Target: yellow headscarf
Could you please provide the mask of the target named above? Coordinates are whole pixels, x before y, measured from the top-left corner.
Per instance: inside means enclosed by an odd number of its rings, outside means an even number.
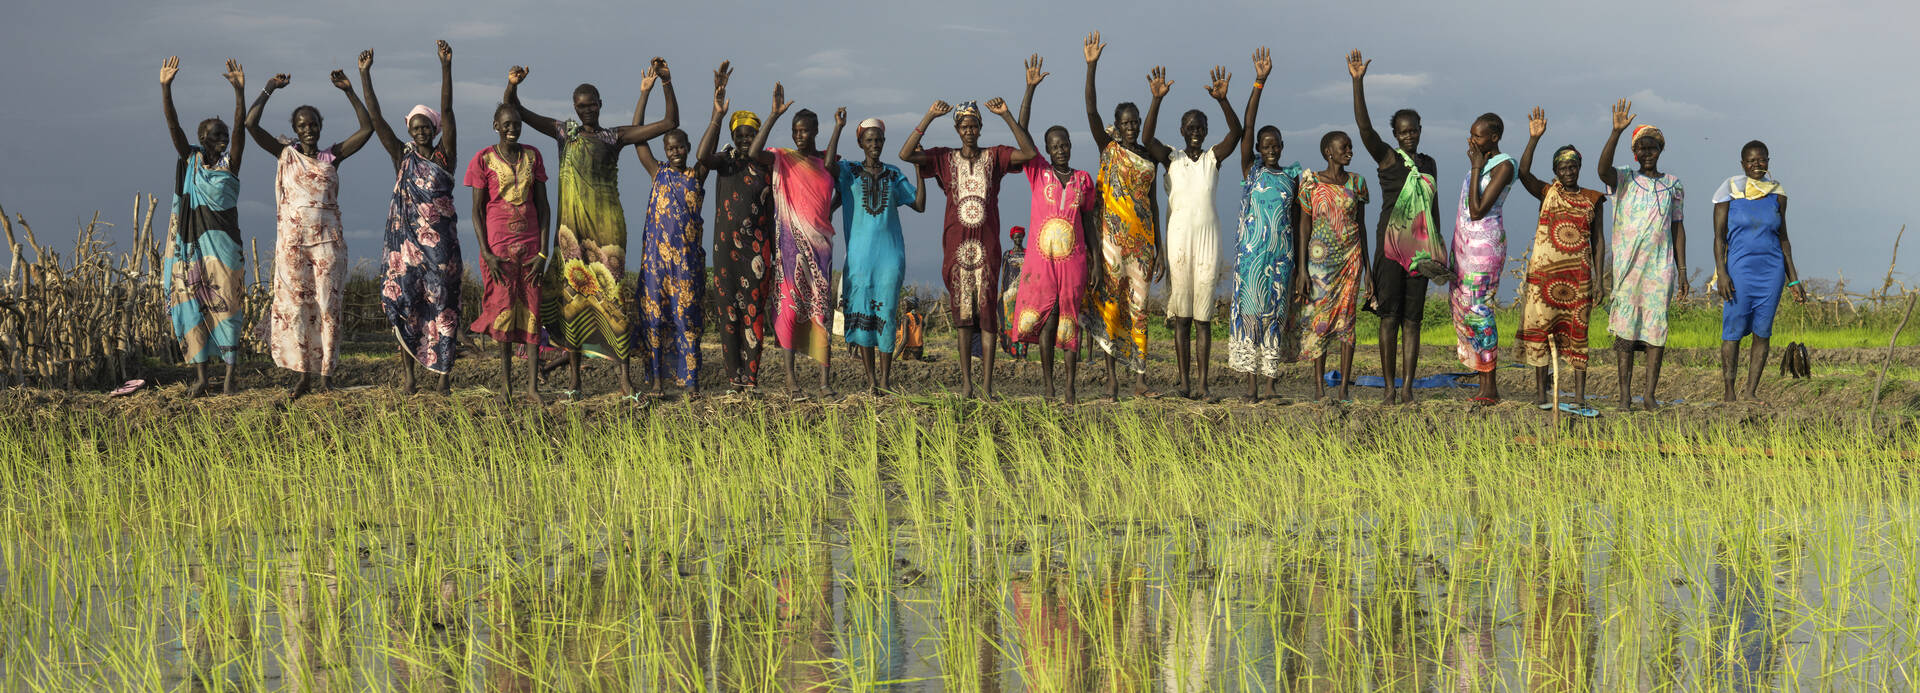
[[[754,112],[743,110],[738,110],[733,113],[730,119],[729,130],[735,129],[744,125],[759,128],[761,123],[760,119]]]
[[[1636,143],[1644,137],[1651,137],[1664,148],[1665,142],[1663,133],[1658,127],[1646,124],[1635,127],[1632,133],[1632,137],[1630,143]]]

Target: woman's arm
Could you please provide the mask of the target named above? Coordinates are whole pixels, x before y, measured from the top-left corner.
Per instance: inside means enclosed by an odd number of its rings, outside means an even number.
[[[488,241],[488,233],[486,208],[490,197],[489,188],[485,185],[472,187],[472,200],[471,217],[478,244],[478,252],[490,276],[497,277],[501,276],[500,258],[492,253]]]
[[[1256,79],[1253,87],[1250,91],[1245,109],[1243,133],[1240,142],[1240,162],[1243,179],[1250,173],[1255,157],[1257,135],[1256,120],[1260,101],[1266,81],[1271,73],[1272,64],[1267,47],[1262,47],[1253,52],[1253,59],[1256,69]]]
[[[920,143],[925,131],[931,124],[934,119],[943,116],[952,111],[952,106],[943,100],[936,100],[929,108],[913,131],[905,140],[899,153],[900,159],[917,167],[926,163],[927,157],[921,148]]]
[[[508,84],[503,95],[503,101],[515,107],[524,124],[557,140],[562,138],[559,123],[553,119],[530,111],[520,101],[517,94],[518,85],[530,74],[530,68],[516,65],[510,68],[508,74]]]
[[[171,85],[178,72],[178,57],[174,56],[164,60],[159,76],[163,100],[163,110],[170,136],[179,157],[183,159],[190,155],[192,144],[181,129],[171,93]]]
[[[248,132],[262,149],[277,160],[285,148],[283,144],[260,126],[260,121],[266,104],[274,91],[290,83],[290,76],[284,73],[280,73],[271,78],[250,108],[246,116],[245,125]]]
[[[1622,133],[1634,118],[1631,108],[1631,102],[1625,99],[1620,99],[1613,108],[1611,117],[1612,127],[1610,135],[1599,155],[1597,162],[1599,180],[1610,190],[1618,186],[1618,175],[1613,167],[1614,153]]]
[[[373,126],[369,113],[353,90],[351,82],[342,70],[334,70],[331,75],[332,84],[343,92],[351,104],[358,122],[359,128],[335,146],[336,163],[344,160],[361,149],[372,136]]]
[[[915,197],[914,202],[909,206],[914,211],[920,213],[924,213],[926,208],[926,186],[923,181],[914,181],[909,183],[915,190]],[[899,174],[904,178],[908,178],[903,171]]]
[[[1035,53],[1024,64],[1026,87],[1023,97],[1017,121],[1020,129],[1030,131],[1030,107],[1038,84],[1051,73],[1042,71],[1043,60]]]
[[[1013,133],[1015,140],[1020,148],[1010,156],[1010,166],[1017,168],[1038,157],[1038,151],[1027,129],[1015,120],[1002,98],[994,97],[987,102],[986,107],[988,111],[1001,116]]]
[[[1689,280],[1686,265],[1686,239],[1684,223],[1680,221],[1674,221],[1671,226],[1671,239],[1676,270],[1676,283],[1677,298],[1684,301],[1689,295],[1690,291]]]
[[[1370,65],[1370,60],[1365,60],[1359,50],[1352,50],[1347,59],[1349,72],[1352,82],[1353,103],[1357,129],[1363,146],[1379,165],[1385,165],[1393,154],[1393,148],[1384,142],[1376,130],[1372,126],[1365,98],[1364,77]]]
[[[1605,217],[1603,211],[1606,197],[1602,196],[1594,206],[1589,225],[1590,230],[1589,260],[1591,269],[1590,280],[1590,301],[1596,304],[1601,300],[1603,289],[1608,273],[1606,265],[1607,255],[1603,226]]]
[[[643,70],[642,76],[641,91],[636,104],[632,125],[637,127],[642,123],[650,94],[657,77],[652,66]],[[641,142],[634,145],[634,149],[638,158],[647,172],[650,179],[658,174],[659,164],[652,152],[650,143]],[[633,128],[623,128],[623,130],[630,130]]]
[[[1805,286],[1801,284],[1793,258],[1790,242],[1788,237],[1786,217],[1788,197],[1778,197],[1781,222],[1779,237],[1782,249],[1786,272],[1786,279],[1795,297],[1796,302],[1805,303],[1808,299],[1808,294]]]
[[[768,117],[763,125],[757,131],[750,154],[754,160],[764,166],[773,166],[773,154],[767,151],[767,144],[770,132],[777,121],[793,104],[785,99],[783,85],[777,81],[773,91],[772,103]]]
[[[1085,79],[1084,96],[1086,112],[1095,146],[1097,150],[1104,150],[1111,141],[1099,110],[1095,82],[1095,75],[1099,58],[1106,45],[1100,41],[1100,33],[1096,31],[1088,35],[1083,44],[1083,53],[1087,66]]]
[[[541,262],[548,254],[551,248],[550,241],[552,234],[548,232],[551,220],[551,212],[545,182],[536,180],[530,186],[536,211],[537,224],[541,230],[540,239],[540,251],[539,256],[528,260],[529,267]],[[523,156],[532,154],[523,152]]]
[[[1728,249],[1727,224],[1730,202],[1715,202],[1713,217],[1714,239],[1713,248],[1718,284],[1717,288],[1722,300],[1730,302],[1735,300],[1735,287],[1728,269]]]
[[[1151,102],[1143,124],[1141,141],[1149,159],[1157,163],[1166,164],[1170,162],[1171,148],[1160,142],[1156,135],[1158,114],[1164,97],[1168,93],[1173,82],[1166,79],[1164,66],[1157,66],[1150,71],[1148,77]]]
[[[663,119],[642,126],[636,121],[635,125],[618,129],[616,133],[616,143],[622,145],[636,145],[650,140],[678,127],[679,123],[679,112],[668,64],[663,58],[654,57],[648,70],[661,85],[665,101]],[[647,81],[646,73],[643,72],[643,86]],[[642,98],[645,98],[647,90],[643,87]]]
[[[1490,213],[1507,187],[1513,181],[1515,167],[1511,161],[1500,163],[1490,174],[1486,185],[1482,186],[1480,172],[1485,165],[1485,155],[1477,153],[1469,159],[1473,168],[1469,180],[1468,216],[1472,220],[1480,220]]]
[[[233,126],[228,149],[229,171],[237,175],[245,148],[246,137],[239,131],[245,116],[246,106],[244,97],[245,77],[242,67],[236,60],[228,59],[227,64],[228,71],[223,75],[233,87],[235,100]]]
[[[453,84],[451,68],[452,51],[449,44],[442,39],[436,42],[437,53],[441,63],[441,97],[440,101],[441,131],[440,151],[444,159],[452,165],[458,162],[458,156],[455,117],[453,105]]]
[[[1293,283],[1296,299],[1303,301],[1309,298],[1310,286],[1308,279],[1308,240],[1311,235],[1312,216],[1305,185],[1299,185],[1292,212],[1294,218],[1293,237],[1295,263]],[[1306,183],[1305,177],[1317,175],[1311,171],[1304,171],[1300,183]]]
[[[1212,148],[1216,161],[1216,168],[1223,164],[1231,153],[1235,144],[1241,141],[1245,132],[1244,126],[1238,117],[1227,98],[1229,91],[1231,75],[1224,67],[1216,66],[1211,74],[1213,78],[1208,91],[1222,111],[1227,127],[1227,131],[1222,140]]]
[[[1543,110],[1536,106],[1529,118],[1529,140],[1518,163],[1518,176],[1525,189],[1537,199],[1543,200],[1547,185],[1531,173],[1531,166],[1538,142],[1545,132],[1546,120]]]
[[[834,115],[835,125],[834,130],[830,137],[828,146],[823,155],[823,163],[830,169],[839,158],[837,152],[840,138],[847,121],[847,115],[845,107],[838,107]]]
[[[707,173],[712,167],[710,163],[715,155],[720,132],[724,129],[724,121],[730,105],[726,98],[726,86],[731,74],[730,61],[724,61],[714,74],[713,110],[705,132],[693,157],[695,177],[703,182]]]
[[[361,52],[358,58],[358,66],[362,85],[363,97],[375,134],[389,155],[397,171],[401,164],[404,156],[404,143],[397,138],[382,114],[371,80],[371,70],[373,63],[373,51],[369,49]],[[409,123],[402,127],[410,127]]]

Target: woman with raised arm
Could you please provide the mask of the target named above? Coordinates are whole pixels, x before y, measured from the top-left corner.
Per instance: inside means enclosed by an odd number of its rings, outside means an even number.
[[[1320,150],[1328,165],[1324,171],[1308,172],[1301,177],[1299,193],[1301,240],[1298,254],[1303,280],[1297,282],[1302,302],[1299,318],[1302,358],[1314,360],[1315,399],[1325,399],[1325,362],[1329,347],[1337,343],[1341,349],[1339,399],[1346,401],[1353,376],[1354,327],[1358,305],[1366,302],[1362,295],[1371,293],[1367,269],[1368,257],[1364,220],[1369,194],[1365,178],[1346,169],[1353,156],[1352,140],[1345,132],[1333,131],[1322,137]]]
[[[1553,183],[1547,184],[1530,173],[1535,149],[1548,124],[1543,111],[1535,107],[1529,119],[1530,138],[1519,163],[1518,178],[1527,191],[1541,201],[1538,223],[1529,258],[1525,285],[1522,290],[1522,323],[1516,337],[1524,360],[1536,370],[1536,404],[1547,408],[1552,400],[1549,369],[1555,352],[1567,359],[1575,374],[1575,409],[1586,409],[1585,387],[1588,363],[1587,338],[1590,310],[1599,297],[1595,277],[1602,231],[1598,216],[1606,197],[1599,191],[1579,186],[1581,155],[1571,144],[1558,149],[1552,157]]]
[[[1688,290],[1685,267],[1684,189],[1678,177],[1658,171],[1658,163],[1665,146],[1664,134],[1656,126],[1642,125],[1633,130],[1629,147],[1639,167],[1613,168],[1614,151],[1621,135],[1634,118],[1629,100],[1621,99],[1613,106],[1611,134],[1598,159],[1599,177],[1608,188],[1615,202],[1610,258],[1612,285],[1608,325],[1619,357],[1618,382],[1621,410],[1630,412],[1632,403],[1631,373],[1634,352],[1648,352],[1648,382],[1644,396],[1646,410],[1657,407],[1656,394],[1666,338],[1669,301],[1676,296],[1684,300]]]
[[[472,217],[482,263],[483,294],[479,315],[469,329],[486,334],[500,345],[501,370],[504,398],[513,399],[511,360],[515,344],[528,344],[527,392],[536,404],[541,402],[536,388],[539,364],[538,353],[540,324],[537,311],[540,304],[539,266],[547,255],[546,230],[552,217],[545,184],[547,176],[539,149],[517,143],[523,127],[518,109],[504,102],[495,109],[492,126],[500,141],[476,154],[468,163],[463,184],[473,189]]]
[[[233,370],[245,321],[243,257],[238,230],[236,205],[240,184],[238,172],[246,140],[232,137],[229,126],[216,116],[200,121],[196,129],[197,146],[189,141],[181,128],[170,89],[178,70],[178,57],[168,57],[160,70],[164,115],[177,156],[166,253],[162,263],[162,284],[167,290],[167,308],[175,337],[181,341],[186,362],[194,367],[196,376],[185,392],[190,399],[202,395],[208,386],[207,365],[217,360],[225,363],[222,394],[234,394]],[[234,125],[243,123],[245,76],[240,64],[229,58],[224,76],[235,90]]]
[[[515,107],[525,124],[555,139],[560,148],[558,222],[539,313],[550,338],[569,352],[572,374],[570,397],[581,396],[581,354],[621,360],[621,389],[628,398],[637,399],[630,376],[631,333],[627,302],[618,285],[624,273],[626,249],[626,221],[618,190],[618,153],[625,147],[644,143],[678,126],[677,103],[670,85],[665,90],[669,116],[649,124],[603,128],[599,122],[602,100],[597,87],[583,83],[574,89],[572,98],[576,119],[560,121],[527,110],[518,97],[518,86],[529,74],[528,67],[512,66],[503,100]]]
[[[985,104],[988,111],[1001,117],[1012,132],[1019,149],[1002,145],[985,148],[979,146],[982,122],[979,104],[969,101],[950,107],[944,100],[933,103],[912,134],[907,137],[899,154],[902,160],[928,169],[947,196],[943,236],[943,276],[948,292],[962,377],[961,394],[967,399],[973,397],[972,342],[977,333],[982,340],[983,374],[986,399],[994,399],[994,368],[999,309],[1000,229],[998,198],[1002,178],[1038,155],[1029,134],[1019,126],[1003,99],[995,97]],[[937,147],[922,149],[919,142],[933,119],[951,112],[961,144],[959,148]]]
[[[845,258],[838,301],[845,317],[845,339],[860,356],[870,395],[891,390],[890,375],[899,323],[897,304],[905,268],[905,251],[899,208],[906,207],[921,213],[925,208],[925,190],[899,168],[881,161],[885,148],[885,123],[875,117],[860,121],[855,138],[865,156],[863,163],[839,160],[833,166],[845,237]],[[836,130],[845,122],[845,109],[836,111]],[[879,374],[875,377],[876,352],[878,352]]]
[[[1431,156],[1418,152],[1422,133],[1420,114],[1411,109],[1400,109],[1391,116],[1390,125],[1395,147],[1383,140],[1372,125],[1365,98],[1364,79],[1370,64],[1357,49],[1348,55],[1347,65],[1352,84],[1354,110],[1360,141],[1378,165],[1377,173],[1384,207],[1378,222],[1378,254],[1372,259],[1374,272],[1370,280],[1376,299],[1374,310],[1380,318],[1379,345],[1384,377],[1388,383],[1384,396],[1386,402],[1414,402],[1413,382],[1417,373],[1423,316],[1430,280],[1448,281],[1452,276],[1451,262],[1438,223],[1437,164]],[[1404,376],[1404,381],[1397,393],[1391,383]]]
[[[1086,110],[1095,145],[1101,152],[1097,183],[1101,198],[1100,255],[1100,281],[1089,295],[1094,311],[1086,317],[1100,349],[1105,352],[1109,400],[1118,400],[1117,361],[1135,372],[1134,396],[1151,396],[1146,386],[1147,300],[1149,286],[1165,273],[1157,222],[1159,209],[1154,187],[1158,164],[1167,160],[1164,150],[1159,157],[1141,141],[1143,125],[1138,107],[1130,101],[1117,104],[1111,129],[1102,122],[1095,89],[1097,63],[1105,45],[1096,31],[1088,35],[1082,48],[1087,67],[1085,87]],[[1145,127],[1150,132],[1156,121],[1159,105],[1171,83],[1164,80],[1164,70],[1157,68],[1149,77],[1151,101]]]
[[[732,145],[724,151],[703,156],[700,162],[709,170],[717,172],[712,263],[720,326],[720,352],[730,390],[757,388],[765,323],[763,308],[773,273],[773,202],[771,184],[771,155],[753,148],[762,123],[754,112],[734,110],[727,124]],[[720,79],[730,78],[730,71]]]
[[[1169,290],[1167,313],[1174,333],[1180,397],[1207,398],[1212,335],[1211,324],[1219,250],[1219,224],[1213,201],[1219,169],[1243,137],[1243,126],[1227,99],[1230,76],[1224,67],[1213,68],[1207,91],[1223,112],[1228,130],[1222,140],[1210,148],[1203,146],[1209,129],[1205,112],[1194,108],[1182,114],[1180,130],[1184,147],[1176,153],[1157,140],[1150,128],[1147,134],[1149,152],[1167,149],[1166,182],[1169,209],[1166,235]],[[1190,378],[1194,332],[1198,331],[1198,390],[1194,391]]]
[[[763,166],[771,169],[778,253],[778,298],[774,323],[775,339],[784,352],[788,396],[798,396],[794,352],[805,351],[817,362],[817,394],[831,397],[829,316],[832,306],[830,281],[832,258],[831,204],[834,192],[834,179],[829,167],[841,133],[837,127],[830,139],[829,152],[817,149],[818,115],[805,108],[796,113],[791,129],[793,149],[765,149],[771,127],[792,104],[785,100],[783,85],[776,83],[768,122],[757,134],[751,149]]]
[[[1752,139],[1741,148],[1742,174],[1727,179],[1714,193],[1715,252],[1723,310],[1722,374],[1725,400],[1735,401],[1740,341],[1751,334],[1753,341],[1750,369],[1744,393],[1745,399],[1756,400],[1758,383],[1768,355],[1772,326],[1782,288],[1792,288],[1796,302],[1806,302],[1807,295],[1793,262],[1786,224],[1787,192],[1770,175],[1770,155],[1764,142]]]
[[[355,113],[360,128],[345,139],[324,149],[318,145],[323,123],[318,109],[308,104],[294,108],[291,120],[294,136],[275,138],[259,124],[271,93],[291,83],[289,74],[275,74],[249,109],[245,123],[256,144],[279,161],[276,174],[277,223],[274,262],[273,298],[269,315],[261,323],[261,334],[278,366],[301,373],[290,394],[296,399],[311,391],[313,374],[320,375],[319,389],[329,390],[329,377],[337,362],[343,294],[347,277],[347,255],[337,201],[339,164],[362,148],[374,132],[370,117],[343,70],[332,71],[330,82],[344,93]]]
[[[1304,170],[1297,162],[1283,166],[1279,161],[1285,145],[1280,129],[1271,124],[1254,129],[1263,90],[1273,65],[1267,48],[1262,47],[1253,54],[1257,75],[1246,105],[1245,126],[1240,147],[1240,166],[1243,176],[1231,331],[1229,346],[1229,368],[1248,374],[1249,401],[1259,402],[1261,378],[1267,381],[1269,395],[1277,395],[1277,375],[1281,363],[1292,360],[1294,341],[1288,328],[1295,279],[1300,237],[1298,190]]]
[[[724,86],[730,63],[725,62],[714,72],[713,108],[696,157],[687,133],[677,127],[662,136],[665,164],[654,158],[650,144],[635,145],[636,155],[652,179],[648,210],[641,240],[641,279],[637,288],[638,320],[633,341],[642,355],[644,372],[651,383],[651,395],[661,397],[665,383],[671,378],[690,398],[698,395],[703,312],[706,289],[706,264],[701,207],[704,200],[706,175],[710,169],[702,162],[714,152],[726,109]],[[643,74],[641,95],[635,109],[634,124],[642,122],[655,81],[671,88],[670,68],[661,60]],[[667,118],[678,121],[678,111],[669,111]]]
[[[1471,165],[1462,187],[1452,251],[1456,280],[1449,294],[1456,334],[1456,352],[1463,365],[1478,372],[1479,391],[1472,399],[1477,404],[1497,404],[1499,397],[1496,374],[1498,352],[1494,302],[1507,256],[1503,208],[1516,168],[1512,157],[1498,151],[1505,124],[1496,113],[1484,113],[1470,125],[1468,158]]]
[[[1029,225],[1034,228],[1027,245],[1012,318],[1014,338],[1025,344],[1038,344],[1046,397],[1054,397],[1053,371],[1056,347],[1068,353],[1065,402],[1072,405],[1077,399],[1077,373],[1081,329],[1078,321],[1090,282],[1096,285],[1101,265],[1091,249],[1098,248],[1099,196],[1092,175],[1071,167],[1072,144],[1066,127],[1055,125],[1044,132],[1045,156],[1036,157],[1023,167],[1031,192]],[[1026,64],[1027,89],[1018,118],[1019,127],[1028,132],[1033,91],[1048,73],[1041,71],[1042,63],[1037,53]]]
[[[463,266],[457,231],[457,215],[452,198],[457,151],[452,104],[451,48],[444,40],[436,42],[442,72],[440,110],[417,104],[404,120],[410,141],[402,143],[383,118],[371,80],[373,50],[362,51],[358,62],[365,100],[377,137],[392,159],[397,175],[384,239],[382,307],[398,341],[403,390],[410,395],[416,391],[414,362],[439,375],[437,391],[444,395],[450,391],[451,371],[461,330],[459,326]]]

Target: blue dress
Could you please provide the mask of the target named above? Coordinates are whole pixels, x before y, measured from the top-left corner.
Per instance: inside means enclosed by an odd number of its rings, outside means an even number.
[[[1738,341],[1750,334],[1761,339],[1771,338],[1771,329],[1785,281],[1785,262],[1780,236],[1785,223],[1781,208],[1786,195],[1785,189],[1775,185],[1768,191],[1749,190],[1746,175],[1729,178],[1714,194],[1714,203],[1728,202],[1727,225],[1727,278],[1733,282],[1735,298],[1723,305],[1723,341]]]
[[[701,360],[699,344],[702,334],[706,260],[702,239],[704,227],[700,212],[704,197],[703,184],[684,171],[661,165],[654,179],[640,248],[642,277],[637,287],[638,319],[630,343],[641,353],[645,375],[658,386],[670,382],[688,390],[697,386]]]
[[[893,353],[898,325],[897,306],[905,266],[904,247],[899,207],[912,205],[917,192],[915,185],[898,167],[886,163],[879,176],[869,179],[862,163],[843,160],[834,164],[834,180],[841,199],[842,222],[846,240],[839,304],[844,317],[844,337],[851,346],[875,347],[887,354]]]

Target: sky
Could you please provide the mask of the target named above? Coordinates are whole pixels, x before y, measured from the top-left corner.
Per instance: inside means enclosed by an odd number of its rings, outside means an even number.
[[[1526,142],[1526,114],[1537,105],[1549,116],[1534,172],[1547,180],[1551,150],[1571,142],[1587,154],[1582,184],[1598,186],[1595,165],[1615,99],[1632,98],[1639,122],[1659,125],[1669,140],[1661,166],[1687,187],[1688,263],[1698,287],[1712,270],[1712,190],[1738,169],[1739,146],[1753,138],[1769,143],[1773,170],[1790,194],[1789,227],[1802,277],[1847,280],[1856,291],[1880,285],[1900,226],[1914,220],[1901,192],[1920,147],[1900,135],[1920,111],[1912,70],[1920,55],[1910,34],[1920,3],[1876,0],[1824,4],[1770,0],[1738,2],[1478,3],[1351,2],[1298,4],[1262,1],[1053,3],[1010,2],[766,3],[419,2],[83,2],[20,2],[0,31],[1,119],[13,135],[0,140],[0,207],[33,223],[41,239],[63,238],[97,211],[128,239],[134,195],[169,190],[175,161],[159,102],[158,69],[169,54],[182,58],[174,95],[185,128],[210,115],[231,119],[232,91],[220,75],[229,56],[244,63],[249,102],[276,71],[294,78],[269,104],[262,124],[273,134],[290,134],[290,110],[310,102],[326,114],[323,142],[338,141],[354,129],[352,111],[326,77],[372,47],[378,92],[397,131],[408,107],[439,101],[435,39],[452,43],[461,159],[497,141],[488,120],[512,64],[532,67],[521,97],[536,113],[567,117],[574,85],[594,82],[605,97],[604,124],[628,123],[647,59],[662,55],[674,68],[683,121],[697,139],[709,112],[711,70],[732,60],[732,104],[765,114],[775,80],[800,107],[886,120],[891,153],[932,101],[1005,97],[1017,109],[1025,57],[1037,51],[1051,74],[1036,94],[1032,130],[1062,123],[1072,131],[1077,168],[1097,166],[1084,114],[1082,38],[1096,28],[1108,44],[1098,74],[1102,113],[1121,100],[1147,101],[1145,74],[1163,64],[1174,82],[1158,134],[1173,143],[1181,110],[1207,108],[1218,136],[1224,123],[1203,90],[1208,69],[1221,64],[1233,73],[1230,101],[1242,108],[1254,77],[1250,52],[1267,45],[1276,63],[1259,115],[1286,133],[1283,160],[1324,167],[1316,146],[1323,132],[1354,129],[1344,55],[1359,48],[1372,60],[1368,97],[1380,131],[1392,110],[1411,106],[1424,114],[1424,150],[1439,160],[1443,224],[1450,236],[1466,164],[1467,125],[1481,112],[1497,112],[1507,123],[1502,150],[1518,157]],[[394,173],[377,140],[341,166],[340,203],[350,252],[364,262],[379,253]],[[240,231],[268,249],[273,239],[273,162],[251,144],[241,171]],[[927,214],[905,213],[909,283],[937,283],[942,196],[934,189]],[[1505,205],[1509,256],[1523,256],[1532,240],[1538,203],[1518,189]],[[649,184],[637,159],[623,157],[621,186],[632,240],[638,237]],[[1227,162],[1216,196],[1228,269],[1239,190],[1236,162]],[[1004,224],[1025,224],[1029,196],[1024,180],[1011,176],[1001,199]],[[928,145],[957,144],[948,119],[929,128]],[[989,118],[982,144],[1013,144],[1007,128]],[[554,142],[528,128],[521,142],[541,147],[553,172]],[[477,257],[469,218],[460,229],[469,268]],[[1378,187],[1364,151],[1353,166]],[[842,154],[858,157],[849,127]],[[770,142],[789,145],[784,121]]]

